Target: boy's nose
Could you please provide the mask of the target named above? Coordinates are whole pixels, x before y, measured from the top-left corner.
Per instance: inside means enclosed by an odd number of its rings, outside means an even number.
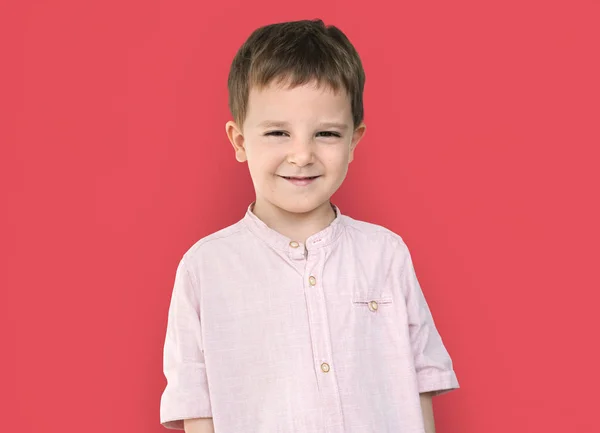
[[[309,141],[302,140],[301,142],[300,140],[293,143],[287,158],[289,163],[298,166],[304,166],[313,162],[314,154],[313,144]]]

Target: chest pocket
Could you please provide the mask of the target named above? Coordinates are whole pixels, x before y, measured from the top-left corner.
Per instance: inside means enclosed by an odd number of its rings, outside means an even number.
[[[373,313],[381,313],[392,308],[394,300],[390,287],[376,288],[364,290],[354,290],[353,303],[354,307],[366,309]]]
[[[353,301],[353,305],[357,308],[364,308],[374,313],[382,312],[392,307],[393,302],[393,298],[390,296],[369,296],[371,297],[359,298],[355,298]]]

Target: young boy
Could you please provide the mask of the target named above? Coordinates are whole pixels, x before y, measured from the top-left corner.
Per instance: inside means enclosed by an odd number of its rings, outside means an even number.
[[[413,433],[434,431],[431,396],[459,387],[452,362],[440,338],[414,272],[410,254],[401,237],[385,228],[345,216],[329,199],[342,184],[357,145],[365,133],[362,99],[365,77],[358,54],[341,30],[317,20],[274,24],[257,29],[242,46],[233,60],[228,82],[230,107],[234,120],[226,123],[226,132],[234,148],[237,161],[247,162],[257,196],[239,222],[198,241],[185,253],[177,269],[169,313],[164,353],[164,373],[168,381],[161,400],[161,422],[165,427],[193,432],[242,433]]]

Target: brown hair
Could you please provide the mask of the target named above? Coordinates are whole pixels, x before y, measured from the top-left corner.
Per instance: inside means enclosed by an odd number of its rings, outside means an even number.
[[[351,100],[351,106],[354,125],[356,127],[364,120],[363,95],[365,75],[359,55],[344,33],[335,26],[325,26],[321,19],[286,22],[267,25],[255,30],[237,52],[233,60],[228,77],[229,107],[235,122],[241,127],[247,113],[248,98],[251,85],[262,89],[275,79],[280,83],[285,82],[292,88],[316,80],[318,85],[327,84],[336,92],[341,88],[347,92]]]

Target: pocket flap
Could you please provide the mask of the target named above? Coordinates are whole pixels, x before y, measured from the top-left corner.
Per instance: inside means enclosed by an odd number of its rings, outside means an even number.
[[[380,307],[384,307],[389,305],[393,303],[393,299],[390,297],[374,297],[376,298],[364,299],[355,299],[353,302],[354,305],[360,307],[366,307],[370,309],[368,310],[374,311],[378,311]]]

